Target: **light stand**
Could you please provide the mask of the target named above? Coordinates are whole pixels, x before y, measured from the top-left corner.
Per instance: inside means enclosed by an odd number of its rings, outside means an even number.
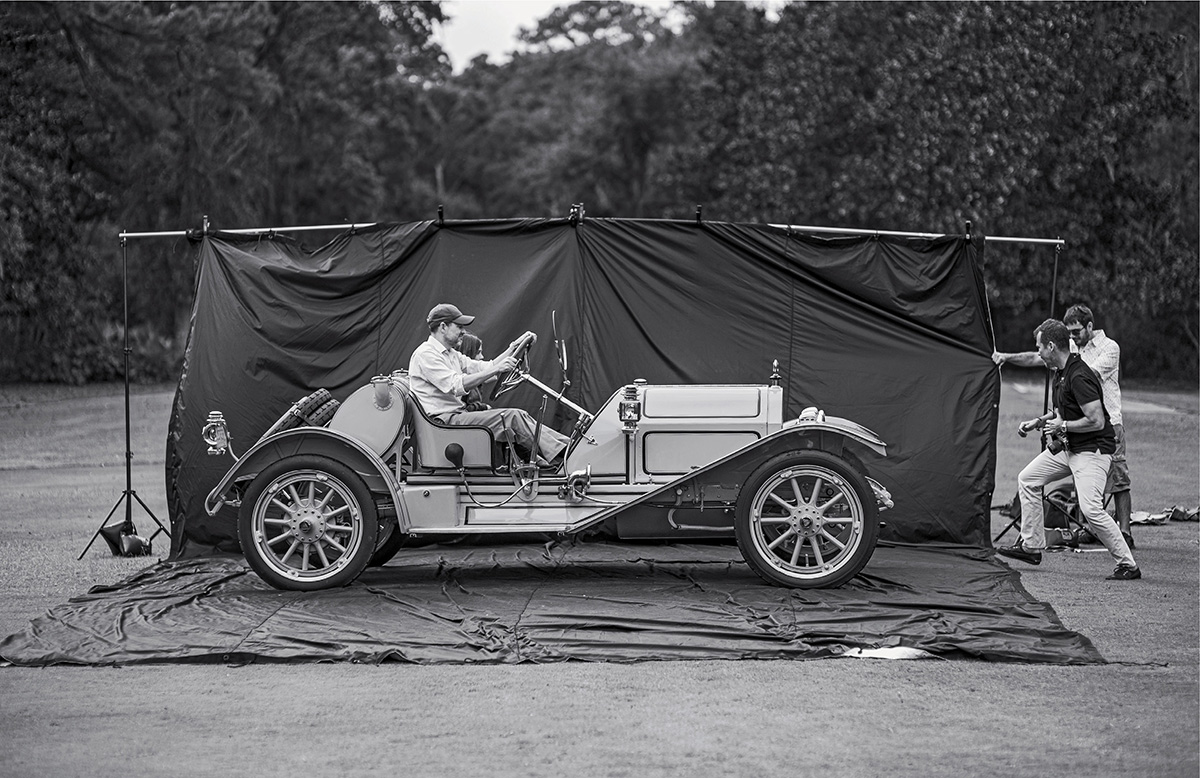
[[[170,533],[132,488],[131,463],[133,455],[131,449],[130,392],[129,367],[131,350],[129,342],[127,237],[121,236],[122,258],[124,339],[124,403],[125,425],[125,466],[126,488],[77,559],[81,560],[93,544],[97,537],[103,537],[114,556],[139,556],[152,554],[152,539],[163,532],[170,538]],[[132,518],[132,500],[136,500],[159,528],[148,538],[138,537]],[[125,505],[125,517],[123,522],[106,526],[123,501]]]

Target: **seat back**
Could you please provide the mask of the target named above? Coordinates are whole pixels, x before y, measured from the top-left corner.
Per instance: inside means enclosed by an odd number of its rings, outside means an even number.
[[[490,429],[481,426],[455,425],[445,424],[431,418],[421,406],[419,401],[409,386],[407,374],[397,372],[392,375],[392,382],[404,396],[412,426],[412,434],[414,446],[413,462],[414,468],[453,469],[454,465],[445,456],[445,447],[451,443],[458,443],[463,448],[463,463],[466,468],[493,468],[494,439]]]

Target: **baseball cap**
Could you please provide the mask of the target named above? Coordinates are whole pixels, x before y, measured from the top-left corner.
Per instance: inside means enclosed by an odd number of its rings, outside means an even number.
[[[429,313],[427,317],[427,323],[431,324],[435,322],[452,322],[463,326],[471,324],[476,317],[465,315],[455,306],[447,303],[443,303],[435,306]]]

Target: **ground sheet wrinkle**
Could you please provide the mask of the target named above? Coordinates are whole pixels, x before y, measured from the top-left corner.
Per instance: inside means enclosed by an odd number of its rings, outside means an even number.
[[[370,569],[349,587],[310,593],[276,591],[260,580],[239,557],[213,557],[156,564],[113,586],[102,586],[53,609],[0,643],[0,658],[17,665],[280,661],[409,662],[427,664],[545,663],[572,660],[606,662],[695,659],[805,659],[837,657],[856,649],[908,648],[947,658],[1070,664],[1105,662],[1088,638],[1065,628],[1049,604],[1035,601],[1020,584],[1018,574],[996,561],[990,551],[966,546],[881,544],[863,573],[841,589],[793,591],[764,584],[748,569],[734,545],[591,543],[568,540],[544,545],[441,545],[403,551],[385,567]]]

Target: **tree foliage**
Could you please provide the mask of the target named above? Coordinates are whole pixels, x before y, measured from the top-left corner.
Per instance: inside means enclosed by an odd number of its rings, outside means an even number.
[[[682,139],[686,82],[699,74],[694,48],[643,7],[618,2],[578,3],[561,7],[522,34],[524,50],[500,68],[479,59],[447,88],[446,135],[451,139],[439,157],[445,172],[445,189],[450,200],[462,192],[454,210],[455,216],[566,215],[574,202],[585,202],[591,214],[634,217],[658,216],[672,205],[657,181],[665,171],[665,150]]]
[[[772,17],[755,4],[685,2],[663,12],[608,0],[562,5],[525,30],[509,62],[475,61],[455,75],[432,34],[445,17],[440,2],[78,3],[0,5],[0,112],[0,336],[20,346],[0,359],[0,373],[31,379],[86,380],[117,375],[118,228],[165,230],[198,225],[203,213],[218,227],[423,219],[444,203],[448,217],[564,216],[579,201],[591,215],[687,218],[702,203],[707,218],[959,233],[967,222],[992,235],[1063,237],[1057,305],[1087,300],[1126,348],[1127,373],[1197,375],[1197,87],[1197,26],[1194,6],[1183,3],[791,3]],[[194,273],[185,244],[132,251],[131,314],[142,351],[177,352]],[[1050,306],[1051,248],[992,243],[985,270],[998,340],[1003,348],[1021,348]]]
[[[1126,364],[1144,372],[1196,367],[1195,323],[1197,298],[1195,20],[1173,4],[835,3],[786,5],[773,23],[759,10],[733,3],[696,8],[696,32],[707,38],[706,81],[693,104],[696,147],[681,156],[677,167],[694,172],[681,186],[685,198],[711,203],[722,218],[787,220],[800,224],[960,232],[968,222],[995,235],[1065,238],[1057,302],[1087,300],[1134,345]],[[1052,255],[1046,248],[991,249],[987,275],[999,339],[1009,348],[1025,347],[1033,327],[1049,313]],[[1157,321],[1142,337],[1138,324]]]
[[[412,141],[421,122],[427,80],[448,75],[448,62],[432,40],[433,24],[444,19],[437,3],[114,3],[5,4],[0,10],[3,69],[18,76],[2,88],[5,109],[0,120],[5,149],[0,197],[3,286],[0,315],[26,348],[10,357],[9,370],[23,377],[79,381],[112,376],[115,363],[96,357],[104,338],[98,317],[118,304],[116,245],[99,246],[95,235],[113,236],[119,226],[154,232],[198,225],[203,214],[216,226],[273,225],[410,216],[402,204],[413,199],[407,176],[391,176],[382,161],[411,165],[421,154]],[[193,269],[186,251],[133,255],[132,319],[166,336],[174,335],[191,299]]]

